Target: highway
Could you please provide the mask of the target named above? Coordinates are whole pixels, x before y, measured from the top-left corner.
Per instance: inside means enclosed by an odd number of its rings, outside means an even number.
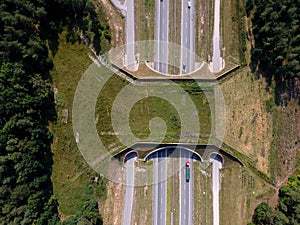
[[[183,74],[192,72],[194,70],[195,60],[195,18],[194,20],[195,14],[195,0],[182,0],[181,25],[181,66],[180,64],[181,69],[181,73]]]
[[[137,69],[135,55],[136,55],[135,50],[135,25],[134,6],[134,0],[126,0],[127,4],[126,23],[125,21],[126,31],[126,46],[125,53],[126,51],[125,60],[125,65],[129,70],[134,71]]]
[[[180,224],[183,225],[192,225],[193,223],[193,181],[194,183],[193,176],[193,160],[191,159],[192,155],[192,153],[182,149],[180,149],[180,161],[179,159],[180,167],[180,198]],[[189,182],[186,181],[186,162],[190,162],[190,178]]]
[[[154,68],[158,71],[162,73],[168,73],[168,44],[169,12],[169,0],[156,0],[155,3],[155,49],[154,64]]]
[[[166,224],[167,192],[167,150],[162,150],[155,153],[154,152],[153,161],[153,189],[152,220],[152,224],[155,225],[164,225]]]
[[[134,156],[126,161],[125,168],[126,166],[126,186],[124,200],[123,208],[122,221],[122,225],[129,225],[131,224],[133,208],[134,199],[134,195],[135,175],[135,169],[134,162],[136,158]]]
[[[222,70],[224,65],[223,64],[223,60],[221,57],[221,48],[220,41],[221,43],[220,32],[220,0],[215,0],[214,11],[214,19],[213,38],[213,50],[212,61],[210,65],[210,68],[212,72],[216,73]]]
[[[222,163],[218,156],[215,158],[210,158],[210,162],[212,162],[212,185],[213,203],[213,225],[219,225],[220,223],[219,219],[220,211],[219,201],[220,183],[220,171],[222,168]]]

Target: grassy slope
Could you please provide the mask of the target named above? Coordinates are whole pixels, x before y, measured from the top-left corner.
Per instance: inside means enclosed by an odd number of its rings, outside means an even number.
[[[295,169],[299,167],[300,151],[300,108],[299,104],[296,100],[292,99],[287,106],[271,106],[270,110],[272,111],[273,117],[274,135],[274,139],[272,143],[272,157],[270,160],[274,161],[271,168],[272,175],[277,179],[278,184],[282,184],[283,180],[287,177],[294,173]]]
[[[272,116],[267,111],[265,103],[270,99],[270,95],[265,92],[265,82],[262,80],[255,80],[254,75],[250,74],[246,68],[222,84],[222,88],[226,106],[226,126],[225,143],[255,160],[257,160],[257,167],[268,175],[270,171],[269,159],[272,140]]]
[[[138,0],[140,1],[135,1],[135,23],[136,41],[150,40],[154,40],[154,22],[155,6],[155,2],[151,0]]]
[[[84,44],[74,43],[76,44],[67,43],[65,39],[65,34],[60,36],[60,44],[57,52],[53,59],[55,68],[52,72],[53,84],[57,91],[56,97],[58,118],[56,123],[51,125],[51,130],[54,136],[54,140],[52,146],[54,164],[52,177],[55,195],[59,203],[59,212],[63,215],[73,215],[80,211],[85,200],[87,200],[97,196],[95,186],[94,184],[89,184],[90,176],[96,175],[89,168],[83,159],[76,145],[73,133],[71,121],[71,112],[74,93],[78,82],[84,72],[92,62],[87,56],[88,50]]]
[[[221,14],[222,18],[221,23],[222,46],[225,50],[225,60],[235,63],[240,64],[243,62],[243,52],[240,51],[241,47],[241,42],[240,37],[245,25],[244,26],[243,10],[244,12],[242,0],[230,0],[228,1],[221,1]]]

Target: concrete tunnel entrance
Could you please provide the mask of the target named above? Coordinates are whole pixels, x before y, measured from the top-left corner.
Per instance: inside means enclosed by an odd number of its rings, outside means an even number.
[[[150,160],[154,158],[155,157],[157,157],[156,154],[157,153],[160,151],[166,151],[167,149],[167,157],[175,158],[179,158],[180,156],[180,151],[184,151],[192,153],[192,154],[191,158],[197,161],[203,162],[203,160],[201,156],[196,152],[191,149],[185,147],[177,146],[166,146],[168,147],[164,147],[156,149],[147,154],[144,159],[145,162]]]
[[[222,165],[224,164],[224,158],[221,154],[214,152],[209,155],[209,159],[213,159],[218,161],[223,164]]]

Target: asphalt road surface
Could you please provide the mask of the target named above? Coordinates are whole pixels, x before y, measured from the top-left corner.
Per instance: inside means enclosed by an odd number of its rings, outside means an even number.
[[[212,163],[212,185],[213,203],[213,225],[218,225],[220,224],[219,217],[220,213],[219,209],[219,200],[220,182],[220,170],[222,167],[222,162],[216,158],[217,159],[210,158],[210,160]]]
[[[194,15],[195,11],[195,1],[193,0],[182,0],[182,6],[181,37],[181,66],[180,64],[181,72],[182,74],[189,73],[193,71],[194,70],[195,60],[195,23]],[[189,1],[190,3],[190,7],[189,7],[188,3]]]
[[[156,0],[155,3],[155,51],[154,68],[158,71],[162,73],[168,73],[168,41],[169,9],[169,0]]]
[[[125,49],[126,53],[125,58],[125,67],[126,65],[128,69],[133,71],[136,70],[136,63],[135,54],[136,56],[135,49],[135,28],[134,4],[134,0],[127,0],[127,5],[126,24],[126,45]]]
[[[152,224],[155,225],[165,225],[166,223],[166,218],[167,190],[167,150],[161,150],[155,153],[154,152],[153,161],[153,191],[152,220]]]
[[[192,225],[193,223],[193,171],[193,160],[191,159],[192,155],[192,153],[188,151],[180,149],[180,154],[180,185],[180,225]],[[189,161],[190,163],[190,179],[188,183],[186,180],[186,162]]]
[[[135,168],[134,164],[135,158],[132,158],[126,161],[126,186],[124,200],[123,210],[122,221],[122,225],[130,225],[131,223],[133,207],[134,199],[134,194],[135,174]]]
[[[223,59],[221,58],[220,33],[220,0],[215,0],[214,11],[214,19],[213,38],[213,52],[212,61],[210,67],[211,67],[211,71],[215,73],[221,71],[223,67]]]

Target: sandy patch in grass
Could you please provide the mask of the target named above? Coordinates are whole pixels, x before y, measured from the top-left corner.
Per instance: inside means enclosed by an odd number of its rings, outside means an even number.
[[[98,0],[94,1],[97,8],[97,9],[102,8],[102,11],[106,14],[106,18],[108,22],[110,29],[112,37],[112,39],[111,43],[113,47],[121,45],[125,44],[124,43],[125,34],[125,30],[124,28],[125,24],[124,20],[121,15],[121,13],[117,11],[117,9],[113,6],[109,0]]]

